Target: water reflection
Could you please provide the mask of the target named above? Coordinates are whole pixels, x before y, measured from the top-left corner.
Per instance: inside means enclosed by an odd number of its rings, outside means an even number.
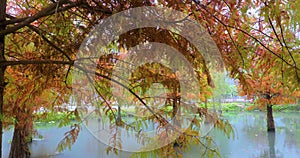
[[[224,117],[228,118],[232,125],[235,130],[235,139],[228,139],[220,132],[216,130],[212,131],[211,135],[214,136],[215,139],[220,151],[220,155],[225,158],[241,158],[239,157],[248,158],[299,158],[300,152],[300,120],[299,113],[275,113],[275,121],[277,130],[276,133],[270,133],[266,132],[266,115],[262,112],[245,112],[241,113],[224,113]],[[198,147],[192,147],[190,152],[187,153],[183,156],[189,158],[195,157],[199,157],[200,152]]]
[[[223,115],[229,119],[235,130],[237,136],[235,140],[226,140],[222,142],[219,142],[223,136],[217,133],[212,133],[216,136],[222,156],[231,158],[244,156],[243,157],[255,158],[259,157],[264,158],[279,158],[283,157],[292,158],[298,158],[300,153],[300,130],[299,126],[300,120],[299,113],[295,113],[291,112],[287,113],[275,113],[276,133],[270,133],[266,132],[266,115],[262,112],[247,112],[243,113],[228,113]],[[230,147],[223,148],[224,144],[228,145]]]

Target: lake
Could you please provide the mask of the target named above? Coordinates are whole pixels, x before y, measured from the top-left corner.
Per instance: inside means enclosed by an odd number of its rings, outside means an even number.
[[[256,112],[229,112],[223,113],[223,116],[229,120],[233,127],[235,132],[235,137],[230,139],[229,139],[217,130],[213,130],[209,133],[214,139],[219,149],[221,156],[225,158],[276,158],[300,158],[300,113],[296,112],[274,113],[276,128],[276,134],[266,132],[266,117],[264,113],[258,111]],[[121,152],[117,155],[112,154],[106,155],[106,146],[98,141],[91,135],[87,129],[83,127],[76,143],[73,145],[71,150],[66,150],[62,153],[56,153],[55,150],[59,142],[63,137],[64,133],[68,131],[69,127],[58,128],[54,126],[46,126],[49,128],[39,128],[37,132],[45,138],[42,140],[34,140],[30,147],[32,151],[32,157],[40,158],[53,157],[61,158],[68,157],[87,157],[92,158],[100,157],[115,158],[119,157],[123,158],[131,156],[129,152]],[[12,138],[12,129],[3,133],[3,157],[8,157],[10,145],[10,141]],[[198,146],[193,146],[190,151],[186,152],[183,157],[191,158],[200,157],[200,151]]]

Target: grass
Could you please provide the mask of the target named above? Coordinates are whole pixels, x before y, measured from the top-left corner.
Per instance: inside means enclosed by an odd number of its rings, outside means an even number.
[[[67,118],[68,113],[66,112],[48,112],[47,114],[43,113],[40,113],[36,114],[36,118],[38,118],[34,120],[34,122],[49,123],[51,123],[56,122],[65,118],[66,116]],[[75,115],[72,115],[68,117],[71,119],[75,119]]]
[[[37,128],[48,128],[56,126],[62,127],[63,126],[67,126],[69,125],[76,120],[76,118],[73,112],[70,116],[67,112],[58,112],[52,111],[54,112],[41,113],[37,113],[34,121],[34,126]]]
[[[209,109],[217,109],[217,110],[221,109],[223,111],[242,111],[247,109],[247,107],[254,106],[254,104],[252,103],[243,103],[233,102],[231,103],[209,103],[208,106]],[[300,111],[300,104],[288,104],[284,105],[277,105],[273,106],[274,113],[275,112],[289,112]],[[254,111],[259,110],[261,109],[255,108],[252,109],[247,111]]]
[[[275,111],[282,112],[287,112],[300,111],[300,105],[292,104],[289,104],[285,105],[277,105],[273,106],[273,110]]]
[[[222,111],[242,111],[244,106],[246,106],[240,103],[223,103],[221,107],[222,107]]]
[[[253,105],[254,104],[248,103],[242,103],[238,102],[226,103],[220,103],[214,102],[216,103],[210,102],[209,102],[207,106],[209,110],[210,109],[215,109],[217,110],[221,109],[223,111],[242,111],[244,108],[245,107]],[[203,107],[204,107],[204,105],[200,105]]]

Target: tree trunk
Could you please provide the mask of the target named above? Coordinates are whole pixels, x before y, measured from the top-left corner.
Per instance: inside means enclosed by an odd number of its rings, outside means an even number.
[[[172,118],[174,122],[174,126],[180,128],[181,126],[180,120],[179,120],[181,116],[180,107],[180,97],[177,96],[177,91],[175,90],[172,95],[173,102],[172,105],[173,108],[172,111],[173,109],[172,114]]]
[[[33,122],[28,119],[28,121],[23,122],[23,120],[21,124],[23,125],[18,124],[18,121],[15,125],[14,133],[13,138],[10,149],[9,158],[25,158],[30,157],[30,153],[28,145],[31,141],[32,143],[32,130]]]
[[[118,111],[116,121],[116,125],[120,126],[122,123],[121,110],[121,108],[119,104],[118,106],[118,110],[117,113]]]
[[[213,112],[216,112],[215,102],[215,98],[213,97],[212,96],[213,108]]]
[[[11,144],[10,155],[9,153],[9,158],[26,158],[30,157],[30,152],[28,147],[28,143],[27,136],[26,137],[28,131],[24,130],[25,129],[19,128],[18,127],[14,129],[13,139]]]
[[[13,138],[11,145],[10,151],[9,158],[25,158],[30,157],[30,151],[28,146],[30,142],[32,142],[33,127],[33,123],[31,117],[32,117],[31,114],[30,114],[24,110],[18,110],[22,113],[27,113],[25,114],[29,117],[25,118],[21,118],[17,116],[19,116],[17,113],[16,118],[17,122],[16,122],[14,131]]]
[[[273,116],[272,105],[268,105],[267,108],[267,130],[270,131],[276,132],[275,131],[275,127],[274,120]]]
[[[268,132],[268,137],[269,151],[269,157],[272,158],[276,158],[275,145],[275,132]]]
[[[205,109],[208,109],[208,106],[207,103],[208,105],[207,101],[207,97],[205,97]]]
[[[4,76],[5,70],[5,68],[7,67],[4,66],[0,67],[0,116],[3,116],[3,99],[5,84]],[[0,0],[0,23],[6,20],[6,5],[7,1],[5,0]],[[0,60],[1,62],[5,61],[4,50],[5,44],[4,42],[5,36],[0,36]],[[0,120],[0,131],[1,129],[0,136],[0,157],[2,157],[2,138],[3,130],[2,132],[3,127],[2,120]],[[1,26],[0,24],[0,31],[5,30],[6,26],[5,25]]]

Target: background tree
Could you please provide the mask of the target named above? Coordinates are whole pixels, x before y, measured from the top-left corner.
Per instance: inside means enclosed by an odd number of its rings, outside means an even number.
[[[216,73],[212,73],[213,79],[214,77],[214,82],[215,88],[212,89],[212,97],[214,109],[215,109],[215,104],[217,103],[219,106],[220,108],[221,103],[225,100],[223,99],[228,99],[234,96],[236,96],[236,92],[235,91],[237,90],[235,85],[230,85],[227,80],[228,77],[225,72],[214,72]]]
[[[278,98],[296,94],[299,89],[299,58],[297,53],[299,50],[299,39],[297,33],[299,29],[299,15],[297,10],[296,12],[293,3],[278,0],[276,1],[206,1],[201,2],[195,1],[197,9],[204,11],[196,14],[200,21],[205,21],[208,30],[214,39],[222,53],[225,64],[232,77],[238,79],[245,95],[251,98],[254,91],[260,99],[259,104],[269,107],[268,117],[270,129],[268,130],[273,130],[271,110],[272,100],[278,100]],[[222,12],[215,14],[218,10],[222,10]],[[270,91],[270,93],[263,93],[262,88],[264,92]],[[266,77],[267,73],[271,79]],[[254,87],[253,82],[257,83]]]

